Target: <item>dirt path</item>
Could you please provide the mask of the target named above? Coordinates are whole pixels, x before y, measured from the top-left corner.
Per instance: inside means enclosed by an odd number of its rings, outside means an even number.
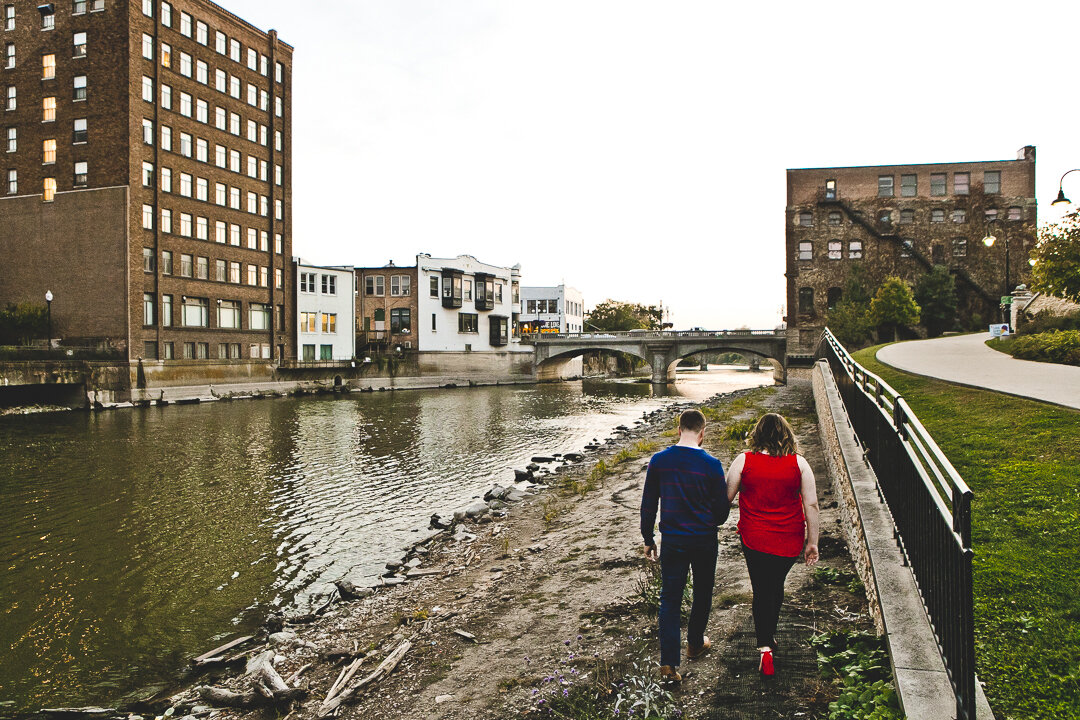
[[[413,643],[395,672],[338,712],[341,718],[461,719],[548,716],[553,702],[566,714],[569,701],[589,689],[612,687],[612,697],[633,688],[619,685],[652,676],[658,657],[655,615],[648,610],[649,568],[640,551],[638,507],[648,455],[672,442],[671,417],[629,433],[626,444],[558,476],[563,486],[597,484],[596,489],[574,493],[550,489],[514,505],[507,518],[484,524],[465,523],[476,540],[432,542],[422,566],[443,571],[334,608],[315,624],[293,628],[310,646],[282,648],[278,668],[283,677],[310,663],[302,677],[312,696],[292,712],[297,720],[317,717],[319,704],[349,659],[327,659],[328,652],[365,657],[360,677],[407,639]],[[861,592],[815,581],[805,566],[797,565],[790,575],[778,639],[777,676],[764,680],[757,672],[749,600],[749,583],[735,528],[737,508],[722,530],[713,609],[708,631],[714,649],[702,659],[682,665],[687,679],[672,695],[686,718],[821,718],[837,691],[819,678],[809,636],[825,628],[872,629]],[[770,409],[786,414],[797,431],[801,450],[817,474],[822,516],[822,565],[852,570],[820,452],[809,381],[792,378],[788,386],[743,392],[712,403],[705,447],[728,465],[742,444],[724,437],[726,429]],[[475,636],[475,642],[454,632],[458,629]]]

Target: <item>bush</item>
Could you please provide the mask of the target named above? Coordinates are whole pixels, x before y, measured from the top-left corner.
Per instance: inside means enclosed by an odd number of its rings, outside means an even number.
[[[1015,358],[1045,362],[1075,365],[1080,365],[1080,330],[1055,330],[1034,335],[1018,336],[1011,345],[1011,353]]]

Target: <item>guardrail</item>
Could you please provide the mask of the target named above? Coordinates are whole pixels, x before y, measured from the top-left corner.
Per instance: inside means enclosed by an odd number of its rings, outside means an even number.
[[[786,331],[773,329],[766,330],[722,330],[716,331],[694,330],[687,331],[657,330],[603,331],[572,333],[522,333],[521,337],[525,340],[545,339],[550,340],[586,340],[664,338],[739,338],[786,337]]]
[[[891,512],[905,557],[910,565],[956,697],[958,720],[975,720],[975,676],[971,531],[972,492],[902,397],[883,380],[858,364],[826,327],[816,355],[827,360],[856,435],[865,448],[866,456],[878,479],[880,490]]]

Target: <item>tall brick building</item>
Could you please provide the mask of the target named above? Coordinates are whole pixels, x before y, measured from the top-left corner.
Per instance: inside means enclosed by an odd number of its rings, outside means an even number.
[[[54,3],[0,0],[0,94],[0,294],[0,303],[44,300],[46,290],[52,290],[54,334],[68,344],[106,344],[123,350],[131,360],[259,360],[295,356],[291,294],[291,47],[207,0],[62,0]]]
[[[1028,278],[1028,257],[1036,238],[1035,147],[1022,147],[1017,160],[957,163],[800,169],[787,170],[786,252],[788,347],[791,354],[812,352],[831,308],[841,299],[845,282],[856,266],[861,268],[870,293],[885,276],[896,275],[913,284],[935,265],[947,265],[956,280],[961,315],[969,320],[976,313],[988,322],[997,317],[999,298],[1013,290],[1005,287],[1005,238],[1009,245],[1009,284],[1014,287]],[[989,233],[1000,239],[988,248],[982,240]]]

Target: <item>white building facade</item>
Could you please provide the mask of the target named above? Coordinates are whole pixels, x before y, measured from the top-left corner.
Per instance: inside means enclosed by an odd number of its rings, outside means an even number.
[[[355,273],[353,267],[323,267],[306,264],[301,260],[294,260],[294,276],[296,280],[297,354],[299,362],[338,361],[351,360],[355,354]]]
[[[560,333],[583,333],[584,319],[584,300],[581,292],[564,284],[558,286],[536,287],[521,287],[521,295],[519,325],[521,332]]]
[[[417,298],[418,316],[415,322],[418,333],[418,350],[422,352],[531,352],[531,349],[522,349],[514,333],[520,289],[520,266],[504,267],[485,264],[468,254],[453,258],[434,258],[429,255],[417,255]]]

